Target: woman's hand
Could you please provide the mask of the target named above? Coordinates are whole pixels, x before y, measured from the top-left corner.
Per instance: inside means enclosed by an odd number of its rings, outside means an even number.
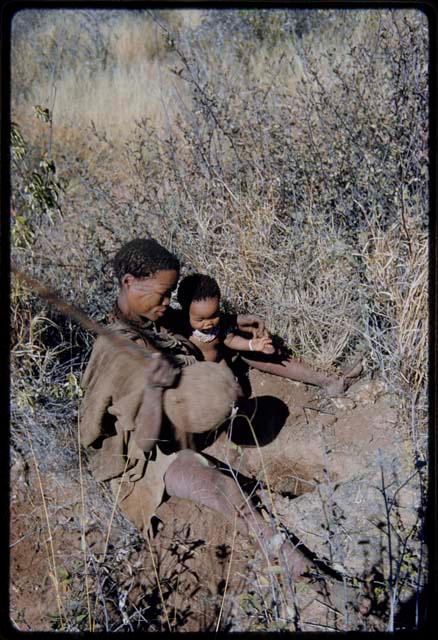
[[[273,347],[271,338],[267,334],[259,338],[254,338],[250,341],[253,351],[261,352],[265,354],[271,354],[275,353],[275,348]]]
[[[173,383],[179,371],[178,369],[174,367],[164,355],[158,352],[156,352],[151,354],[151,356],[148,360],[148,369],[147,367],[148,382],[151,386],[170,387]]]
[[[267,336],[267,332],[265,327],[265,323],[263,319],[255,315],[246,315],[238,314],[236,320],[238,329],[244,332],[252,333],[255,338],[260,338],[263,336]]]

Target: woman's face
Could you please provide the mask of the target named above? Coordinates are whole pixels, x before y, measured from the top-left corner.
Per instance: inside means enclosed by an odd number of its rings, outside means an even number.
[[[161,270],[149,277],[141,278],[137,278],[127,273],[122,280],[122,287],[125,292],[126,300],[130,314],[143,317],[153,321],[159,320],[165,314],[170,302],[170,297],[172,292],[176,286],[178,280],[179,274],[177,270]]]

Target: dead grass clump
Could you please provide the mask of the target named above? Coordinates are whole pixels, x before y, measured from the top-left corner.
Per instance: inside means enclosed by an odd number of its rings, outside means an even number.
[[[364,280],[361,286],[364,310],[368,310],[363,332],[374,366],[388,386],[399,397],[402,407],[400,418],[405,433],[409,433],[416,453],[425,461],[427,454],[427,430],[428,410],[427,399],[428,377],[427,373],[428,355],[428,236],[423,232],[409,223],[401,234],[399,225],[394,225],[385,233],[376,229],[365,238],[361,253],[365,267]]]

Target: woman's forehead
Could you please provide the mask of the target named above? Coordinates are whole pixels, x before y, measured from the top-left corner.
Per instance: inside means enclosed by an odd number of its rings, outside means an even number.
[[[161,270],[147,277],[135,278],[135,288],[149,290],[154,289],[167,290],[174,287],[178,281],[179,273],[175,270]]]
[[[152,275],[151,278],[153,280],[158,284],[168,287],[175,285],[178,279],[179,275],[178,270],[161,270]]]

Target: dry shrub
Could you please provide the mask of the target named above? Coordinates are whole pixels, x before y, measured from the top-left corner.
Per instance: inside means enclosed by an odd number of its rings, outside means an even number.
[[[48,265],[31,257],[35,254],[48,257],[53,280],[71,295],[63,280],[73,283],[83,305],[100,318],[109,305],[112,287],[101,273],[108,254],[134,235],[153,235],[181,256],[187,269],[211,273],[219,279],[227,306],[264,315],[272,331],[290,344],[295,354],[327,370],[359,348],[370,347],[372,365],[398,393],[416,392],[425,404],[426,337],[425,253],[414,250],[415,239],[425,237],[427,221],[427,20],[420,11],[208,12],[202,22],[176,14],[102,12],[98,26],[94,12],[78,12],[69,37],[92,15],[88,28],[78,30],[85,43],[76,55],[54,38],[52,57],[68,61],[58,87],[75,87],[70,94],[59,91],[57,109],[65,99],[74,109],[82,87],[82,98],[93,93],[96,125],[87,128],[84,143],[72,136],[59,110],[52,123],[52,148],[59,169],[69,180],[64,197],[64,220],[47,234],[36,233],[33,250],[20,248],[23,258],[42,278]],[[61,16],[37,11],[33,31],[24,19],[16,34],[16,56],[25,46],[25,34],[60,34]],[[94,52],[90,69],[79,85],[84,53]],[[116,123],[127,101],[130,105],[124,129]],[[130,115],[136,110],[143,115],[133,123]],[[107,129],[111,112],[114,116],[112,134]],[[156,102],[150,98],[152,86],[156,87]],[[153,39],[158,49],[145,50]],[[417,281],[423,284],[422,294],[417,294]],[[42,140],[35,140],[35,157]],[[149,88],[143,99],[143,80]],[[386,247],[394,253],[389,263]],[[373,239],[364,251],[364,239]],[[77,108],[78,124],[84,114]],[[379,300],[388,301],[382,311]],[[64,259],[55,266],[61,251]]]
[[[399,386],[409,388],[416,394],[423,390],[427,379],[427,369],[417,364],[427,362],[427,341],[428,263],[428,237],[416,229],[411,229],[409,244],[401,237],[396,228],[392,227],[384,235],[380,230],[369,237],[363,248],[363,259],[366,267],[364,288],[368,289],[373,288],[372,303],[372,313],[375,320],[381,320],[381,332],[376,321],[374,333],[370,333],[370,344],[374,358],[381,358],[382,353],[390,355],[395,361],[381,362],[381,371],[387,380],[391,379],[391,371],[397,370],[399,374]],[[389,326],[394,330],[388,332]]]
[[[362,286],[363,300],[363,330],[369,349],[370,355],[379,374],[400,400],[399,420],[403,433],[409,433],[414,450],[424,461],[427,457],[427,435],[428,413],[427,391],[428,385],[428,267],[429,263],[428,236],[415,225],[406,225],[405,230],[408,235],[401,234],[396,223],[384,233],[380,229],[372,228],[364,235],[361,253],[365,268]]]

